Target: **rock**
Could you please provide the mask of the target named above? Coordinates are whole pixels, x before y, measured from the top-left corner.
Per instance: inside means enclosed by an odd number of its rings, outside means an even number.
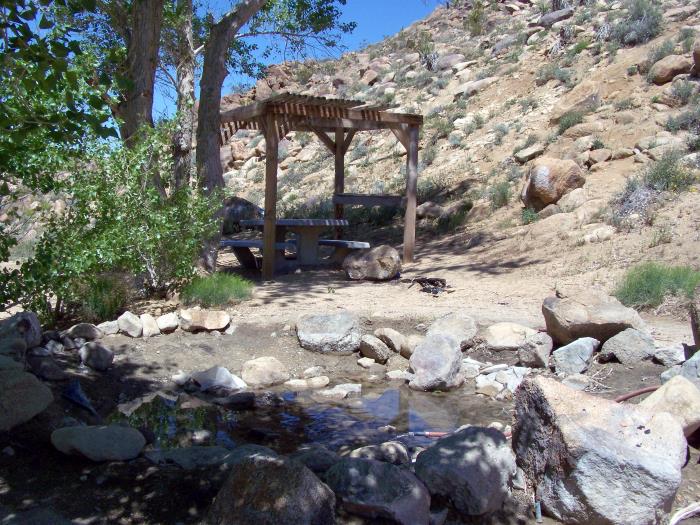
[[[172,312],[159,316],[156,320],[157,325],[161,333],[167,334],[175,331],[179,326],[179,318],[176,312]]]
[[[46,409],[53,402],[53,396],[51,390],[33,375],[13,368],[7,368],[0,371],[0,410],[0,432],[11,430],[12,428],[29,420]]]
[[[321,366],[313,366],[308,368],[303,371],[302,376],[304,378],[311,378],[319,376],[323,374],[325,369]]]
[[[631,157],[634,155],[634,150],[627,148],[618,148],[613,151],[612,156],[612,160],[619,160]]]
[[[469,97],[498,82],[498,77],[489,77],[478,80],[469,81],[459,86],[453,93],[455,98],[465,97]]]
[[[653,414],[642,408],[615,402],[568,388],[554,380],[540,376],[525,381],[517,391],[512,445],[517,457],[517,463],[524,471],[531,487],[536,487],[545,513],[564,523],[575,525],[598,523],[648,525],[660,523],[671,509],[681,478],[681,469],[686,457],[686,445],[681,427],[673,417],[663,412]]]
[[[537,23],[540,26],[549,28],[555,23],[569,18],[573,15],[574,9],[572,8],[567,8],[547,13],[541,16]]]
[[[139,317],[142,325],[142,337],[151,337],[156,336],[161,334],[160,329],[155,318],[149,314],[143,314]]]
[[[112,321],[106,321],[97,325],[97,329],[101,331],[105,335],[115,335],[119,333],[119,324],[117,320]]]
[[[327,376],[315,376],[315,377],[303,379],[292,379],[285,382],[283,385],[293,391],[299,391],[304,390],[325,388],[331,382]]]
[[[663,85],[673,80],[677,75],[689,73],[693,65],[693,61],[685,56],[677,55],[669,55],[656,62],[651,68],[648,76],[653,83],[657,85]]]
[[[415,464],[415,471],[420,480],[424,482],[431,495],[447,498],[459,513],[470,516],[480,516],[487,513],[500,510],[509,492],[509,484],[516,471],[515,459],[509,443],[503,433],[493,428],[468,427],[441,439],[418,455]]]
[[[373,359],[368,357],[363,357],[357,360],[358,365],[362,367],[363,368],[368,369],[377,362]]]
[[[460,373],[462,358],[461,348],[455,339],[444,335],[431,335],[426,337],[416,348],[409,361],[411,369],[415,374],[409,385],[411,389],[427,391],[440,390],[445,391],[459,387],[463,382],[463,377]]]
[[[238,390],[246,388],[247,384],[240,378],[230,373],[226,368],[219,366],[214,366],[204,371],[196,372],[191,375],[191,379],[198,383],[202,391],[206,391],[218,388],[233,390]]]
[[[398,465],[410,464],[410,459],[407,448],[403,443],[396,441],[389,441],[376,445],[369,445],[351,451],[349,457],[375,460]]]
[[[677,368],[675,366],[665,372],[673,372],[666,375],[666,380],[667,380],[676,375],[681,375],[694,383],[700,389],[700,352],[697,352]],[[662,384],[664,381],[664,376],[662,373]]]
[[[567,193],[584,185],[585,178],[581,169],[574,161],[542,157],[533,162],[530,168],[529,174],[521,193],[521,199],[525,206],[539,211],[549,204],[555,203]]]
[[[408,361],[409,360],[398,354],[392,354],[385,364],[387,370],[407,370],[409,363]]]
[[[586,122],[575,125],[567,129],[562,135],[567,138],[579,139],[602,133],[606,130],[605,126],[599,121],[595,121],[593,122]]]
[[[43,357],[28,355],[26,358],[27,365],[33,374],[42,379],[49,381],[62,381],[68,379],[69,375],[59,366],[53,358],[49,356]]]
[[[493,54],[496,55],[502,54],[504,52],[510,47],[518,42],[518,36],[514,35],[506,35],[495,44],[492,51]]]
[[[523,342],[518,348],[518,359],[520,364],[527,367],[542,368],[548,368],[549,358],[553,348],[553,343],[552,339],[548,334],[541,332],[527,336]]]
[[[0,371],[9,370],[16,370],[20,371],[24,369],[24,367],[21,363],[10,357],[4,355],[0,355]]]
[[[134,314],[128,311],[126,311],[117,319],[119,331],[131,337],[141,337],[143,331],[143,327],[140,318]]]
[[[582,188],[577,188],[568,193],[559,199],[558,204],[562,211],[567,213],[572,211],[582,206],[587,200],[587,196],[585,190]]]
[[[111,425],[107,426],[76,426],[60,428],[51,433],[51,441],[55,448],[64,454],[73,455],[81,455],[95,462],[106,461],[124,461],[132,459],[138,456],[146,443],[144,436],[137,429],[118,425]]]
[[[28,311],[23,312],[19,312],[6,319],[0,321],[0,338],[9,341],[15,338],[19,338],[23,340],[25,344],[25,348],[32,348],[40,345],[42,338],[42,332],[38,317],[34,312]]]
[[[378,338],[371,335],[363,335],[361,339],[360,348],[360,352],[362,356],[372,359],[378,363],[383,364],[392,356],[392,350]]]
[[[700,350],[700,284],[695,289],[689,305],[689,312],[690,322],[696,350]]]
[[[682,343],[678,343],[665,347],[654,349],[653,359],[666,367],[670,367],[682,363],[686,360],[685,347]]]
[[[190,332],[204,331],[223,330],[230,324],[230,317],[228,313],[224,311],[192,309],[184,309],[179,312],[180,318],[180,327],[184,330]]]
[[[347,277],[352,280],[390,280],[397,276],[401,270],[401,259],[397,250],[391,246],[381,245],[367,250],[356,250],[345,257],[342,267],[345,272]]]
[[[589,153],[589,164],[595,164],[605,162],[611,159],[612,155],[612,151],[610,149],[603,148],[599,149],[593,150]]]
[[[518,349],[525,341],[528,337],[533,336],[538,332],[528,327],[514,323],[505,322],[501,322],[490,326],[483,331],[481,335],[483,342],[488,350],[497,352],[504,351],[513,351]]]
[[[426,218],[430,218],[434,219],[442,216],[445,210],[442,206],[431,201],[427,201],[416,207],[416,215],[418,219]],[[455,120],[455,126],[457,125]]]
[[[334,452],[321,445],[312,444],[303,446],[295,452],[289,455],[289,458],[300,462],[316,474],[323,474],[336,463],[341,460],[340,456]]]
[[[253,388],[268,387],[283,383],[289,379],[290,375],[285,366],[277,359],[273,357],[266,356],[244,362],[241,374],[243,381]]]
[[[254,453],[240,458],[234,465],[228,478],[220,490],[210,509],[207,523],[211,525],[246,525],[250,524],[271,525],[318,525],[335,523],[335,497],[332,491],[301,463],[281,456],[259,453]]]
[[[698,10],[697,6],[691,5],[684,6],[673,8],[664,11],[664,16],[672,21],[677,21],[684,20],[696,13]]]
[[[593,355],[600,345],[599,341],[591,337],[579,338],[573,342],[559,348],[552,353],[554,367],[556,372],[567,375],[581,373],[587,370]]]
[[[96,370],[101,371],[107,370],[111,366],[114,359],[114,355],[113,351],[106,347],[94,342],[89,342],[82,346],[79,351],[79,355],[82,363]]]
[[[557,296],[546,298],[543,303],[542,310],[548,333],[557,344],[567,344],[581,337],[592,337],[602,342],[606,341],[618,333],[628,328],[634,328],[644,331],[645,325],[635,310],[624,306],[616,299],[596,290],[580,290],[573,293],[559,291]]]
[[[597,82],[590,80],[584,80],[575,87],[567,94],[563,98],[558,105],[554,107],[550,115],[550,123],[557,124],[563,115],[573,112],[586,112],[595,108],[600,104],[601,96],[600,87]]]
[[[430,496],[426,488],[409,470],[385,463],[368,459],[344,458],[329,469],[326,474],[326,481],[348,512],[372,519],[387,519],[402,525],[428,525],[430,515]]]
[[[475,393],[494,398],[504,390],[505,386],[496,380],[496,373],[489,374],[476,376],[476,386]]]
[[[537,143],[526,148],[521,149],[514,154],[516,161],[523,164],[543,154],[546,148],[545,144]]]
[[[700,390],[688,379],[680,375],[672,378],[658,389],[640,402],[639,406],[653,413],[666,412],[675,417],[683,427],[684,435],[687,437],[694,433],[700,426]]]
[[[229,235],[237,233],[241,231],[240,222],[242,220],[258,219],[263,217],[263,210],[258,206],[240,197],[232,196],[225,199],[223,217],[224,217],[222,234]]]
[[[696,77],[700,75],[700,39],[696,39],[693,46],[692,53],[693,61],[693,65],[691,71],[691,75]]]
[[[255,408],[256,395],[252,392],[235,392],[235,393],[222,397],[212,399],[213,403],[227,408],[231,410],[250,410]]]
[[[436,69],[439,70],[449,69],[459,63],[463,62],[465,58],[463,54],[450,54],[441,56],[436,62]]]
[[[301,317],[296,326],[298,338],[301,346],[306,349],[315,352],[342,355],[348,355],[360,349],[361,333],[359,325],[359,318],[347,311],[337,313],[321,314],[312,314]]]
[[[653,339],[647,334],[632,328],[628,328],[612,337],[605,342],[601,350],[601,357],[606,360],[611,360],[614,356],[621,363],[625,365],[634,365],[653,357],[655,348]]]
[[[361,76],[360,82],[368,86],[372,86],[377,82],[379,75],[376,71],[369,69]]]
[[[577,373],[569,375],[562,380],[562,384],[568,387],[578,391],[583,391],[591,384],[591,380],[587,375]]]
[[[380,328],[374,331],[374,336],[381,340],[389,349],[407,359],[409,358],[413,348],[410,347],[406,338],[402,334],[395,330],[390,328]]]
[[[473,318],[463,314],[452,312],[432,322],[427,332],[425,337],[438,336],[443,336],[451,339],[459,346],[462,351],[471,346],[478,330],[476,323]]]
[[[408,381],[413,380],[414,374],[403,370],[389,370],[385,375],[386,379],[393,381],[393,380],[400,381]]]
[[[67,330],[67,335],[73,338],[81,338],[90,341],[102,338],[104,334],[99,328],[94,325],[90,323],[78,323]]]
[[[185,470],[192,470],[206,467],[235,464],[240,458],[240,454],[236,452],[237,448],[232,451],[220,446],[193,446],[189,447],[170,449],[160,449],[148,451],[144,455],[148,460],[156,464],[174,464]],[[260,447],[260,449],[269,450],[265,447]],[[250,445],[246,447],[254,447],[257,445]]]
[[[361,384],[348,383],[346,384],[339,384],[329,389],[317,391],[316,395],[323,399],[340,400],[344,399],[352,395],[357,395],[361,394],[362,387]]]

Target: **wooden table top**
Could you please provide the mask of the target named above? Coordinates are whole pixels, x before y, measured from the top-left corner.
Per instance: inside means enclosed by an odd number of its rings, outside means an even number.
[[[299,227],[323,227],[327,226],[331,227],[348,226],[349,222],[345,219],[278,219],[275,221],[276,226]],[[241,220],[240,223],[243,226],[264,226],[264,219],[250,219],[248,220]]]

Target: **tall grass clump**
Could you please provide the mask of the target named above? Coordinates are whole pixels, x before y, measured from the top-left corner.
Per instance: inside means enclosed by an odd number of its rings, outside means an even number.
[[[249,281],[237,275],[222,273],[215,273],[208,276],[194,278],[187,286],[186,284],[181,293],[181,298],[185,304],[198,304],[205,307],[222,306],[245,300],[251,297],[253,284]]]
[[[507,205],[510,200],[511,196],[511,189],[509,184],[507,181],[503,181],[496,184],[490,189],[489,193],[489,197],[491,204],[492,209],[498,209]]]
[[[572,111],[565,114],[560,118],[558,128],[558,133],[561,135],[568,129],[583,122],[584,113],[579,111]]]
[[[79,285],[78,297],[80,317],[87,322],[98,323],[114,319],[125,309],[128,299],[128,289],[118,276],[101,275]]]
[[[646,186],[658,191],[682,191],[688,188],[694,181],[694,177],[692,173],[682,165],[681,160],[682,154],[677,151],[672,151],[663,155],[661,159],[649,165],[643,174],[643,181]]]
[[[625,305],[639,308],[659,306],[667,295],[691,297],[695,288],[700,282],[700,272],[686,266],[670,266],[658,263],[648,262],[629,269],[613,294]]]
[[[662,10],[651,0],[627,0],[626,5],[628,11],[626,17],[618,21],[612,28],[610,36],[612,40],[620,44],[633,46],[647,42],[660,34],[662,30],[663,20]]]

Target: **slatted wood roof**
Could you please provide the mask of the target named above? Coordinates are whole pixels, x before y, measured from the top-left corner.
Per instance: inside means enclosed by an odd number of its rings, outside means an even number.
[[[409,126],[422,125],[423,115],[388,112],[396,105],[386,104],[367,104],[362,101],[285,93],[281,93],[259,102],[229,110],[221,113],[221,144],[226,143],[237,130],[263,130],[267,116],[273,115],[280,139],[290,131],[333,131],[339,129],[350,130],[403,129]]]

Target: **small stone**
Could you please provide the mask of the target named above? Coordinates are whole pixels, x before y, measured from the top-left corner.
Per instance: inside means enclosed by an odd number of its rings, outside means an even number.
[[[304,378],[310,378],[319,376],[323,374],[324,370],[325,369],[321,366],[315,366],[307,368],[303,371],[302,376]]]
[[[360,395],[362,388],[361,384],[339,384],[330,389],[321,390],[316,393],[319,397],[337,400],[341,400],[351,395],[355,394]]]
[[[593,338],[588,337],[581,338],[573,342],[554,351],[552,355],[556,373],[561,373],[567,375],[585,372],[588,368],[591,358],[601,343]]]
[[[666,367],[670,367],[678,364],[682,364],[686,359],[685,347],[681,342],[664,347],[658,348],[654,351],[653,359]]]
[[[285,382],[283,385],[293,391],[298,391],[325,388],[331,382],[327,376],[315,376],[311,378],[301,379],[291,379]]]
[[[363,368],[368,369],[372,366],[371,365],[375,364],[375,360],[367,357],[363,357],[357,360],[358,365],[362,367]]]
[[[372,335],[363,335],[360,344],[360,352],[362,356],[372,359],[378,363],[383,364],[391,357],[392,351],[378,338]]]

